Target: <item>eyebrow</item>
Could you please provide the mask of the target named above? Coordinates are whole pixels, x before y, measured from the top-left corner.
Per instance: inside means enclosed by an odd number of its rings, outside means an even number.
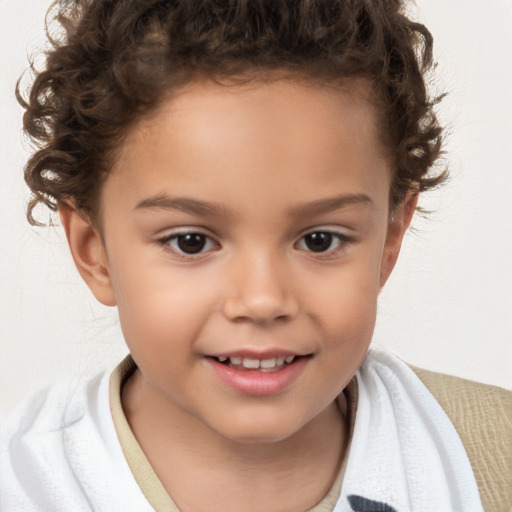
[[[224,208],[213,203],[185,197],[175,197],[161,194],[144,199],[137,204],[135,209],[155,209],[177,210],[202,216],[213,215],[220,215],[224,212]]]
[[[306,216],[318,215],[341,209],[347,206],[361,204],[370,206],[374,206],[374,203],[369,196],[362,194],[346,194],[342,195],[302,204],[292,208],[290,211],[291,216],[297,217]]]
[[[221,206],[214,203],[186,197],[176,197],[160,194],[142,200],[136,205],[135,209],[155,209],[177,210],[201,216],[213,215],[218,216],[227,214],[226,209]],[[289,210],[290,216],[297,217],[317,215],[340,209],[344,207],[356,204],[365,204],[371,206],[374,204],[370,197],[364,194],[346,194],[342,195],[297,205]]]

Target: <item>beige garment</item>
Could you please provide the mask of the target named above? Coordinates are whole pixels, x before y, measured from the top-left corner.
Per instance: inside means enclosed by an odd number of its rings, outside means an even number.
[[[110,379],[110,405],[114,424],[121,447],[134,478],[148,501],[157,512],[179,512],[179,510],[163,486],[150,464],[133,434],[122,408],[121,399],[121,392],[123,385],[136,369],[136,365],[129,355],[114,371]],[[332,512],[339,498],[347,460],[347,456],[355,422],[357,399],[357,385],[355,377],[346,388],[345,393],[348,405],[348,413],[349,435],[344,458],[337,476],[329,491],[321,502],[306,512]]]
[[[512,392],[501,388],[411,367],[438,401],[454,425],[467,452],[476,480],[485,512],[512,512]]]

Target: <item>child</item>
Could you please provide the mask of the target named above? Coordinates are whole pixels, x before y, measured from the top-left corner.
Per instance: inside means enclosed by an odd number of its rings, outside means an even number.
[[[440,152],[441,132],[425,90],[423,75],[431,64],[431,36],[425,28],[406,19],[398,2],[220,1],[97,0],[61,3],[59,16],[68,36],[49,53],[46,67],[36,78],[26,107],[25,130],[41,145],[26,167],[26,178],[33,194],[28,216],[39,202],[59,211],[76,267],[100,303],[117,306],[130,355],[113,373],[52,388],[20,407],[3,428],[1,511],[30,510],[335,511],[364,510],[507,510],[510,506],[510,392],[411,369],[385,349],[369,348],[375,322],[377,298],[393,268],[420,193],[442,183],[445,175],[429,173]]]

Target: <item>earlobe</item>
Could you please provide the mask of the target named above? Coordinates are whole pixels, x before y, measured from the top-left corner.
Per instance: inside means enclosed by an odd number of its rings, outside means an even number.
[[[389,219],[386,238],[381,265],[380,280],[381,289],[387,281],[395,265],[399,255],[402,244],[403,238],[410,224],[416,208],[418,200],[418,192],[410,189],[407,193],[403,202],[396,206]]]
[[[109,271],[106,251],[100,233],[93,227],[85,216],[71,203],[61,203],[59,205],[59,215],[67,237],[69,247],[75,264],[80,274],[100,303],[113,307],[116,303]]]

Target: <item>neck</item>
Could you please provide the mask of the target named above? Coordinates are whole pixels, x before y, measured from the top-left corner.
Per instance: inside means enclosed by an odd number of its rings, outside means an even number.
[[[226,438],[209,428],[187,411],[152,393],[138,371],[125,384],[122,396],[123,408],[133,433],[162,484],[182,512],[210,510],[212,503],[218,503],[225,512],[243,510],[247,512],[307,510],[319,502],[328,492],[338,473],[347,442],[346,402],[333,402],[312,420],[290,436],[273,442],[242,442]]]

